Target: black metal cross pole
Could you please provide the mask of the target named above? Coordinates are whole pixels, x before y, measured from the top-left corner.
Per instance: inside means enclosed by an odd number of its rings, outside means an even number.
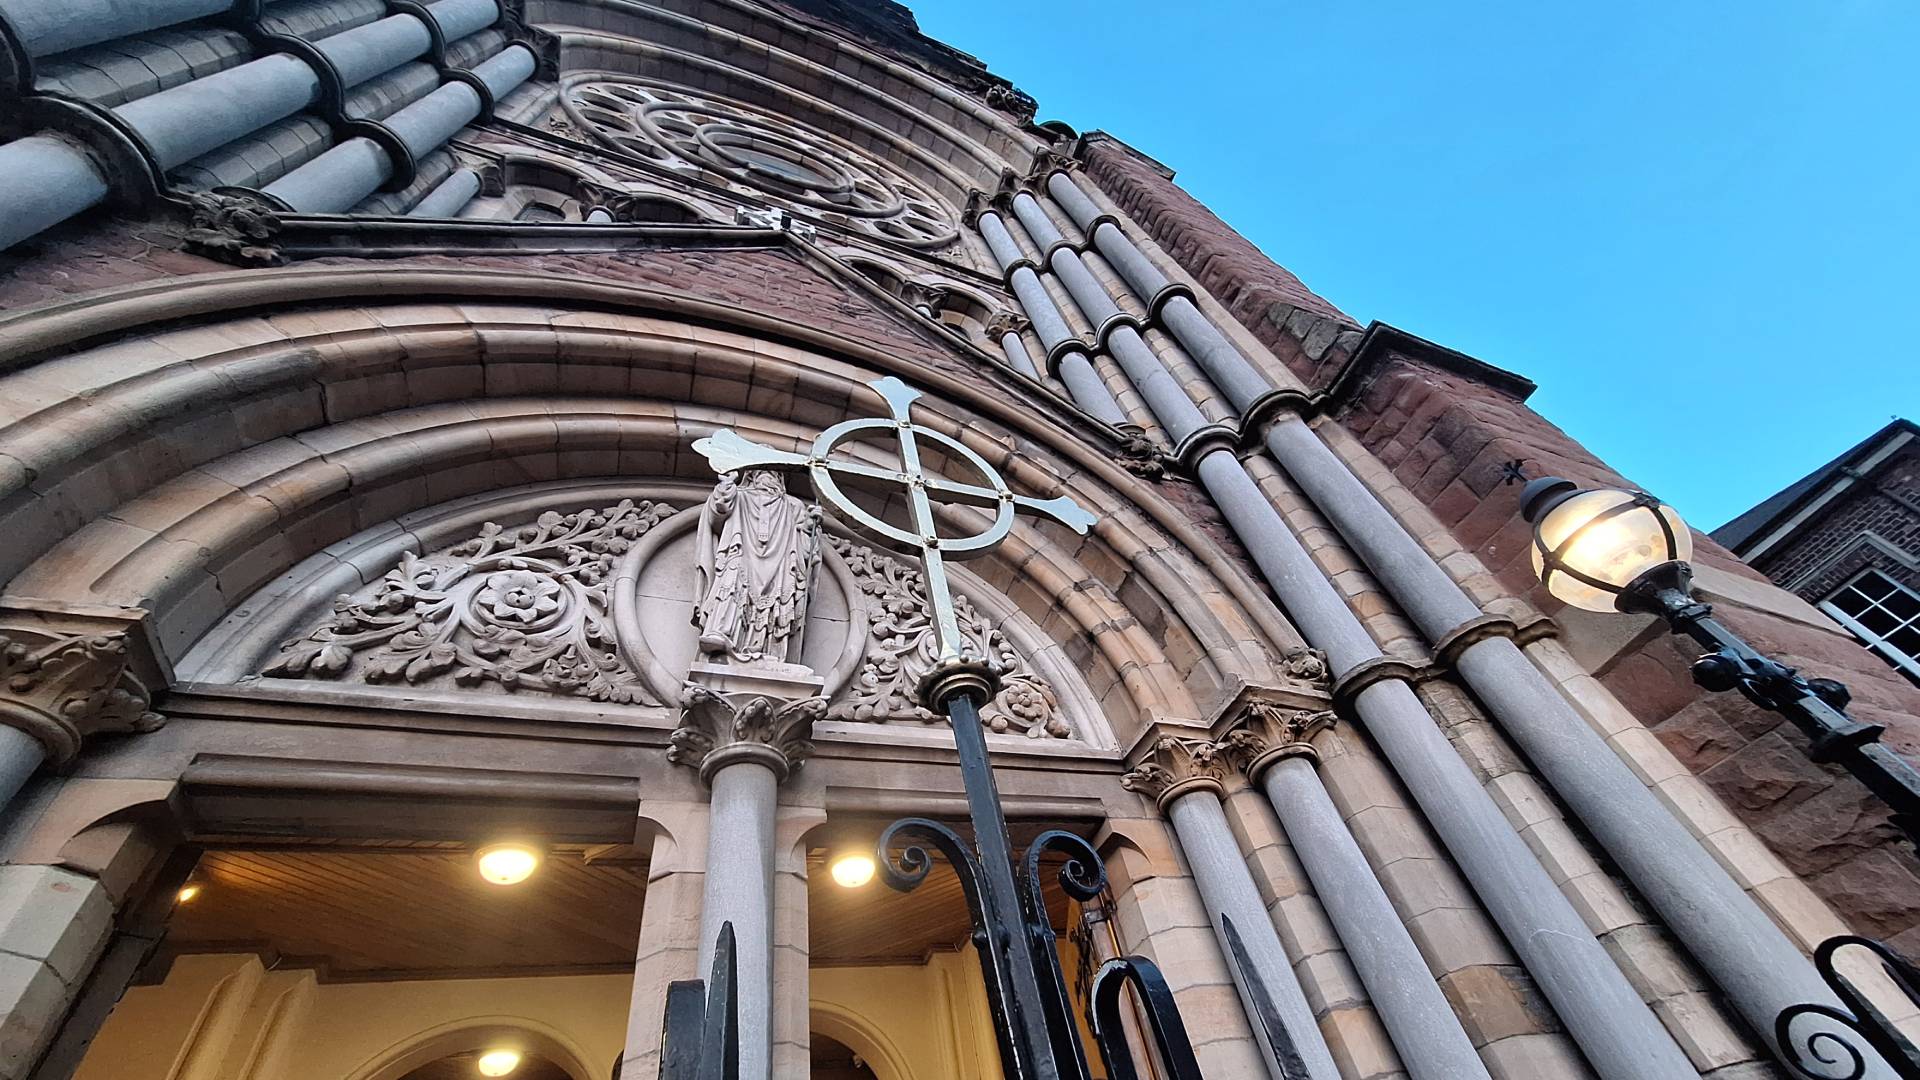
[[[972,867],[953,860],[956,874],[973,877],[979,912],[975,937],[1001,1037],[1003,1068],[1010,1080],[1078,1080],[1071,1067],[1056,1060],[1028,926],[1014,874],[1013,853],[1002,804],[989,758],[978,708],[993,696],[994,674],[981,662],[965,661],[933,670],[922,693],[949,722],[954,736],[972,827]],[[891,868],[891,861],[883,849],[880,863]]]
[[[1105,888],[1104,867],[1088,843],[1070,833],[1054,829],[1037,838],[1027,853],[1025,893],[1016,875],[1012,848],[979,714],[998,690],[998,673],[959,629],[946,566],[948,560],[986,553],[1007,537],[1019,510],[1048,517],[1085,536],[1097,518],[1065,495],[1045,500],[1016,495],[990,463],[959,439],[913,422],[910,408],[920,394],[893,376],[869,384],[888,406],[890,416],[846,420],[820,433],[807,453],[777,450],[723,429],[693,444],[722,475],[755,468],[805,472],[819,500],[840,520],[869,538],[919,559],[937,647],[935,661],[918,688],[922,705],[948,720],[954,735],[972,826],[971,842],[931,818],[913,817],[893,821],[878,841],[876,862],[889,886],[904,893],[924,880],[933,863],[921,840],[941,850],[965,889],[1006,1080],[1085,1080],[1089,1073],[1040,892],[1038,857],[1043,850],[1063,851],[1069,859],[1059,878],[1068,894],[1085,902]],[[846,480],[901,490],[911,521],[905,528],[866,510],[840,487]],[[965,504],[988,512],[987,524],[971,536],[941,535],[935,502]],[[892,439],[898,462],[881,467],[834,452],[856,438]],[[928,474],[922,463],[923,441],[977,473],[974,483]],[[1158,977],[1149,964],[1134,976],[1148,986]],[[1155,1032],[1179,1030],[1177,1020],[1156,1025]],[[1170,1002],[1171,994],[1154,992],[1149,999]]]

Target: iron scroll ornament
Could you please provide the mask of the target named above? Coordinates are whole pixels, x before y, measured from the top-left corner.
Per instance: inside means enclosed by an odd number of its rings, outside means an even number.
[[[1782,1011],[1775,1020],[1774,1037],[1786,1061],[1798,1074],[1818,1080],[1862,1080],[1871,1064],[1862,1050],[1828,1027],[1813,1031],[1801,1041],[1792,1032],[1793,1021],[1810,1015],[1824,1018],[1859,1036],[1902,1080],[1920,1080],[1920,1051],[1834,967],[1835,954],[1848,945],[1866,948],[1880,959],[1887,974],[1911,1000],[1920,1005],[1920,968],[1881,942],[1855,935],[1839,935],[1823,941],[1813,954],[1816,968],[1847,1009],[1811,1003],[1792,1006]],[[1844,1074],[1823,1070],[1844,1065]],[[1828,1056],[1827,1050],[1841,1051],[1845,1057]]]
[[[994,927],[981,900],[980,881],[982,867],[967,841],[947,825],[927,818],[899,818],[884,831],[876,847],[881,878],[897,892],[911,892],[928,877],[934,862],[928,847],[936,848],[953,869],[963,888],[1003,1060],[1035,1064],[1008,1037],[1019,1029],[1019,997],[1008,990],[1017,978],[1008,949],[1025,946],[1041,979],[1039,1003],[1058,1077],[1082,1080],[1091,1076],[1057,951],[1057,935],[1045,910],[1042,858],[1049,851],[1064,853],[1067,859],[1058,869],[1058,882],[1069,897],[1084,902],[1096,898],[1108,885],[1100,855],[1080,836],[1064,830],[1050,830],[1033,839],[1021,860],[1025,933],[1021,940]],[[1113,1080],[1137,1080],[1121,1016],[1124,990],[1130,982],[1144,1007],[1159,1058],[1170,1070],[1169,1080],[1204,1080],[1167,982],[1152,961],[1138,955],[1107,961],[1096,978],[1090,995],[1089,1022],[1100,1057]],[[1009,1069],[1009,1076],[1031,1075]]]

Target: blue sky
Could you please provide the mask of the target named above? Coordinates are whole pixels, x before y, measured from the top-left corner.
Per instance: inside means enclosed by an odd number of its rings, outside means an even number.
[[[977,55],[1040,101],[1039,117],[1111,132],[1176,169],[1182,186],[1360,322],[1377,318],[1534,379],[1533,407],[1703,528],[1712,528],[1844,450],[1897,414],[1920,419],[1920,79],[1920,3],[1904,0],[1447,4],[1403,1],[908,0],[927,34]]]

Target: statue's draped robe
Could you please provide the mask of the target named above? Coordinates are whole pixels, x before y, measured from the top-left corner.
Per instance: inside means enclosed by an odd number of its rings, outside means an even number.
[[[817,539],[805,503],[787,493],[776,478],[771,482],[750,478],[734,485],[730,498],[722,499],[720,491],[703,506],[699,531],[702,603],[697,613],[702,638],[720,637],[728,643],[727,651],[737,660],[764,658],[788,662],[789,645],[796,645],[803,627],[808,590],[817,556]]]

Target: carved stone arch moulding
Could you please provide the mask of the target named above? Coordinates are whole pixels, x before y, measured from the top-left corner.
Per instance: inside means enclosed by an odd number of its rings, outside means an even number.
[[[686,672],[694,656],[694,534],[701,495],[691,486],[607,482],[559,484],[536,499],[493,496],[462,500],[431,528],[373,530],[357,551],[351,543],[308,561],[245,601],[181,664],[184,678],[205,682],[241,682],[254,673],[283,686],[295,680],[434,693],[481,694],[666,710],[680,706]],[[935,656],[921,571],[837,531],[829,535],[806,631],[804,660],[824,677],[828,720],[860,724],[937,724],[916,701],[916,684]],[[1011,602],[969,582],[963,570],[959,609],[964,633],[1007,670],[1002,691],[981,715],[991,731],[1049,740],[1112,741],[1086,687]],[[323,589],[334,593],[327,611],[314,612]]]
[[[938,196],[896,167],[833,136],[742,103],[651,80],[602,72],[570,76],[559,100],[568,122],[594,141],[688,176],[740,187],[785,207],[898,243],[929,250],[949,248],[959,237],[957,216]]]

